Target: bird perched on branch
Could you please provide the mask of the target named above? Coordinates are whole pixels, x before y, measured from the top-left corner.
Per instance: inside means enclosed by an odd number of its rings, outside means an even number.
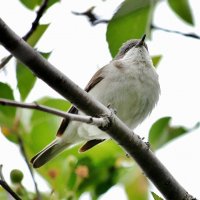
[[[123,44],[115,58],[108,64],[97,71],[91,79],[85,89],[89,94],[106,106],[109,105],[117,111],[117,116],[129,127],[133,129],[145,119],[151,112],[158,100],[160,91],[160,88],[158,80],[158,76],[154,68],[145,40],[146,34],[140,40],[130,40]],[[96,126],[68,120],[69,119],[64,119],[61,124],[60,128],[58,130],[56,139],[35,156],[31,160],[33,167],[37,168],[43,165],[64,150],[77,143],[84,142],[86,143],[80,148],[80,152],[83,152],[91,148],[109,138],[109,135],[104,132],[97,127]],[[84,114],[75,107],[73,106],[69,109],[68,113]]]

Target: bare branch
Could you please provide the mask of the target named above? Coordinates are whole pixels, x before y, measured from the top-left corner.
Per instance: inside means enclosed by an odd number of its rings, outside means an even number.
[[[41,18],[46,10],[48,3],[49,0],[43,0],[43,1],[40,7],[36,13],[37,13],[36,16],[35,20],[32,22],[32,26],[30,30],[22,37],[26,42],[28,39],[33,33],[37,28],[39,24],[39,22]]]
[[[5,181],[2,171],[3,166],[4,165],[0,164],[0,180]]]
[[[89,116],[86,116],[69,113],[64,112],[57,109],[51,108],[46,106],[40,105],[37,103],[22,103],[6,99],[4,99],[0,98],[0,105],[18,107],[32,109],[33,109],[45,112],[59,116],[65,118],[67,118],[72,121],[77,121],[89,124],[95,125],[98,127],[106,127],[108,126],[110,121],[109,120],[107,116],[98,118]]]
[[[75,15],[84,16],[86,16],[92,25],[96,20],[98,20],[97,16],[93,13],[93,11],[95,8],[95,6],[92,6],[92,7],[87,10],[88,11],[82,12],[77,12],[73,11],[71,12]]]
[[[26,41],[27,41],[37,28],[39,24],[39,22],[45,11],[47,7],[48,3],[49,0],[43,0],[43,1],[40,7],[36,13],[37,13],[36,16],[36,17],[32,23],[32,27],[31,28],[22,38]],[[0,64],[0,70],[10,61],[13,56],[11,55],[7,55],[9,56],[6,56]]]
[[[10,187],[6,182],[3,176],[2,169],[3,165],[0,165],[0,184],[12,197],[16,200],[22,200]]]
[[[41,195],[38,188],[37,183],[35,179],[33,171],[31,165],[30,167],[30,163],[27,157],[26,152],[24,146],[24,144],[19,134],[17,134],[18,141],[20,149],[21,152],[24,158],[25,162],[27,165],[33,181],[35,189],[37,196],[37,200],[41,200],[41,198],[42,200]]]
[[[84,12],[77,12],[73,11],[71,12],[75,15],[82,16],[86,16],[91,24],[92,25],[96,25],[102,23],[106,23],[106,25],[109,21],[110,20],[103,19],[99,19],[96,14],[94,14],[93,10],[96,8],[93,6]]]
[[[0,19],[0,41],[5,48],[9,51],[17,58],[27,66],[35,74],[51,87],[71,102],[78,108],[88,115],[95,116],[102,116],[103,114],[110,115],[111,111],[99,102],[93,98],[80,88],[76,85],[67,77],[46,60],[38,53],[31,48],[25,41],[21,39]],[[173,200],[171,199],[182,200],[190,200],[194,199],[175,179],[165,167],[155,156],[148,146],[141,139],[138,135],[134,134],[132,130],[127,127],[116,115],[113,115],[111,119],[111,125],[107,128],[106,132],[121,145],[130,156],[132,156],[142,169],[146,175],[154,184],[157,187],[167,200]]]
[[[104,19],[98,19],[100,20],[96,20],[93,24],[93,25],[104,24],[102,23],[107,24],[108,24],[110,20]]]
[[[4,57],[1,61],[0,66],[0,70],[8,63],[13,56],[11,54],[8,56]]]
[[[165,31],[166,32],[178,34],[183,36],[190,37],[196,39],[200,39],[200,36],[194,33],[184,33],[179,31],[166,29],[164,28],[162,28],[152,24],[151,27],[151,29]]]

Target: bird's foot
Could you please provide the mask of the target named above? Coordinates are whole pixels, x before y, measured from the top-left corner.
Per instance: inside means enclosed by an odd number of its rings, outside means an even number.
[[[114,108],[112,108],[110,102],[107,106],[107,108],[112,112],[110,113],[117,114],[117,110]]]
[[[111,108],[111,104],[108,104],[107,107],[110,111],[110,113],[102,114],[98,117],[100,117],[105,118],[107,121],[106,125],[104,126],[99,127],[100,129],[104,131],[108,129],[111,125],[112,124],[112,120],[113,114],[114,116],[117,112],[116,109]]]

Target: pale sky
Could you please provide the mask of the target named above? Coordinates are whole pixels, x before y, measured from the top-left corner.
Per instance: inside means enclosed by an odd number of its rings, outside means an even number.
[[[93,5],[98,5],[96,12],[102,17],[107,19],[111,17],[112,11],[116,8],[117,2],[122,2],[115,0],[115,4],[110,0],[105,1],[107,5],[105,10],[104,4],[101,0],[85,1],[78,0],[76,1],[63,1],[52,8],[43,18],[42,22],[51,24],[45,36],[37,45],[38,49],[42,51],[53,51],[49,61],[57,67],[76,83],[83,88],[96,70],[109,62],[111,58],[105,38],[106,27],[103,23],[92,28],[84,17],[78,17],[71,14],[71,11],[84,11]],[[172,124],[177,125],[184,125],[187,127],[193,127],[200,119],[200,111],[199,107],[200,97],[199,91],[200,83],[200,61],[199,57],[200,47],[200,40],[197,40],[179,35],[158,31],[154,31],[152,35],[152,41],[147,42],[149,49],[151,55],[163,54],[163,57],[157,70],[158,71],[161,87],[161,96],[158,104],[149,118],[136,129],[135,132],[146,138],[151,124],[159,118],[165,116],[173,116]],[[198,129],[187,135],[178,139],[167,145],[155,153],[174,176],[185,188],[188,192],[198,198],[200,197],[200,191],[199,187],[200,183],[200,160],[198,156],[200,149],[200,130]],[[200,2],[196,0],[190,0],[195,20],[195,27],[188,26],[175,16],[167,6],[165,0],[157,6],[154,18],[154,23],[159,26],[184,32],[194,32],[198,34],[200,29],[200,15],[199,10],[200,6]],[[0,7],[1,18],[14,30],[21,36],[25,34],[34,18],[34,14],[25,9],[17,0],[6,0]],[[4,165],[5,176],[8,181],[10,171],[14,168],[22,169],[27,174],[24,181],[25,186],[30,183],[30,177],[24,161],[19,155],[17,147],[9,142],[0,134],[0,164]],[[36,87],[27,100],[28,103],[45,95],[50,95],[54,97],[60,97],[57,93],[53,91],[41,81],[38,81]],[[0,80],[11,82],[14,88],[16,84],[13,66],[13,61],[7,67],[7,77],[2,72],[0,75]],[[101,197],[100,200],[110,199],[117,191],[120,200],[126,200],[125,193],[119,188],[114,188],[106,194]],[[0,46],[0,58],[7,54]],[[39,181],[39,187],[45,189],[42,182]],[[84,196],[81,200],[89,200],[88,196]],[[153,191],[157,192],[154,187]]]

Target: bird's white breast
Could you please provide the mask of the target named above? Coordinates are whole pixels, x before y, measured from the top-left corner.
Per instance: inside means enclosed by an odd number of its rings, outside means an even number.
[[[91,90],[90,94],[105,105],[111,105],[111,107],[117,111],[117,116],[123,121],[131,128],[135,128],[138,124],[142,122],[146,116],[150,113],[158,100],[159,92],[160,91],[158,81],[158,77],[154,69],[150,66],[146,66],[147,63],[141,63],[140,61],[139,67],[137,62],[135,63],[130,63],[130,64],[126,62],[124,68],[117,67],[113,66],[114,70],[107,67],[107,74],[106,78],[99,83],[95,88]]]
[[[130,52],[127,57],[120,60],[115,60],[113,61],[105,67],[103,73],[104,79],[102,80],[91,89],[89,93],[91,95],[102,103],[106,106],[110,105],[111,108],[117,110],[117,116],[128,126],[133,129],[134,128],[145,119],[147,115],[151,112],[158,100],[160,89],[158,81],[158,76],[153,67],[152,62],[148,54],[148,52],[144,52],[144,49],[139,49],[135,56],[135,52]],[[103,139],[109,138],[107,134],[106,134],[95,126],[77,122],[71,122],[66,132],[68,136],[74,137],[74,141],[82,140]]]

